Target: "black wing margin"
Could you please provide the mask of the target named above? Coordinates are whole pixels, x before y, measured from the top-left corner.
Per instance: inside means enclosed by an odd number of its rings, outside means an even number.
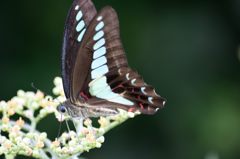
[[[72,76],[73,68],[75,64],[75,60],[78,52],[82,43],[82,40],[84,36],[86,29],[93,18],[96,14],[97,13],[94,5],[91,0],[74,0],[70,9],[65,23],[64,36],[63,42],[61,63],[62,75],[64,89],[65,95],[67,98],[71,98],[73,96],[72,91]]]

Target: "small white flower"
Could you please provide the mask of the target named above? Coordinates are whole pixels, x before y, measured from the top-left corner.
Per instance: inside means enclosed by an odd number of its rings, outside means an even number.
[[[99,128],[98,131],[100,134],[104,134],[105,133],[105,129],[103,128]]]
[[[33,99],[35,95],[35,93],[33,92],[29,92],[31,91],[25,93],[25,97],[28,98]]]
[[[31,102],[31,103],[30,107],[35,110],[36,109],[38,109],[39,105],[36,101],[35,101]]]
[[[44,142],[40,140],[37,140],[36,145],[37,148],[43,148],[44,146]]]
[[[80,144],[76,145],[77,152],[78,151],[82,152],[83,150],[83,145],[81,144]]]
[[[29,119],[33,118],[33,110],[27,109],[29,110],[25,110],[23,113],[26,117],[31,118]]]
[[[100,117],[99,121],[98,119],[98,123],[99,123],[101,127],[105,127],[109,124],[109,120],[108,119],[104,117]]]
[[[35,149],[33,149],[32,154],[33,156],[37,158],[37,157],[40,158],[37,156],[42,156],[39,150]]]
[[[7,108],[7,103],[4,101],[0,101],[0,111],[5,111]]]
[[[48,110],[46,109],[41,109],[39,114],[41,117],[46,115],[47,113],[48,115]]]
[[[54,98],[54,102],[58,104],[55,105],[59,105],[59,103],[63,103],[65,100],[66,102],[66,100],[65,96],[58,96],[55,100]]]
[[[26,134],[26,138],[27,137],[31,139],[33,139],[35,135],[34,133],[30,132]]]
[[[97,148],[99,148],[103,145],[102,144],[97,142],[96,145]]]
[[[21,135],[20,129],[18,126],[10,128],[11,129],[9,133],[9,138],[15,138]]]
[[[62,153],[62,151],[61,147],[58,147],[55,149],[57,153]]]
[[[136,115],[132,112],[128,112],[128,117],[130,118],[134,118],[135,116]]]
[[[13,97],[12,100],[14,101],[19,105],[24,105],[25,101],[23,98],[15,97]]]
[[[22,90],[18,90],[17,92],[17,96],[22,97],[26,96],[25,95],[25,92]]]
[[[65,132],[61,135],[61,137],[64,141],[65,140],[69,138],[69,134]]]
[[[22,139],[22,142],[27,145],[30,145],[31,141],[30,139],[25,137],[25,138]],[[19,139],[17,142],[21,142]]]
[[[23,137],[21,136],[17,136],[16,138],[15,136],[15,141],[18,142],[22,142],[23,141]]]
[[[55,85],[57,86],[62,85],[62,79],[59,77],[55,77],[54,82]]]
[[[8,139],[4,136],[0,136],[0,144],[1,144],[6,140]]]
[[[92,120],[88,118],[89,119],[85,119],[84,124],[85,125],[91,127],[92,125]]]
[[[1,125],[1,130],[4,131],[8,131],[10,127],[10,125],[8,124],[5,124]]]
[[[40,134],[39,138],[42,140],[46,139],[47,137],[47,133],[44,132]]]
[[[104,136],[102,136],[96,139],[96,141],[100,143],[103,143],[105,140]]]
[[[13,145],[11,141],[7,139],[3,142],[2,146],[7,149],[10,149]]]
[[[75,147],[71,147],[71,145],[68,149],[68,153],[70,153],[70,154],[74,152],[75,151]]]
[[[1,146],[0,147],[0,154],[2,154],[6,153],[5,149]]]
[[[75,138],[76,136],[76,132],[72,131],[71,132],[70,130],[69,135],[71,138]]]
[[[54,87],[52,90],[53,94],[58,95],[62,95],[63,93],[63,89],[60,87]]]
[[[53,97],[52,97],[48,95],[49,96],[47,96],[43,99],[46,99],[48,101],[52,101],[53,99]]]
[[[64,115],[62,114],[63,113],[55,112],[55,116],[59,122],[61,122],[65,120],[66,119]]]
[[[69,151],[67,147],[63,147],[62,150],[62,152],[66,154],[66,153],[70,152]]]
[[[69,146],[73,146],[77,145],[77,140],[72,140],[71,141],[70,140],[68,144]]]

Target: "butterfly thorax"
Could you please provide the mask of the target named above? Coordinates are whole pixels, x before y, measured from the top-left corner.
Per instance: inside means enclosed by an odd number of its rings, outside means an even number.
[[[93,117],[108,116],[118,114],[118,110],[110,107],[98,107],[90,105],[87,102],[83,103],[79,101],[73,103],[68,99],[63,103],[58,106],[58,111],[65,113],[65,112],[73,118],[79,118],[83,119]]]

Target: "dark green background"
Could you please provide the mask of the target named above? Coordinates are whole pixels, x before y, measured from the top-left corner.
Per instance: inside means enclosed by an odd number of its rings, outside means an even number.
[[[240,159],[240,153],[240,67],[238,50],[240,42],[240,0],[234,0],[217,1],[209,0],[182,1],[178,0],[144,0],[133,1],[125,0],[94,0],[97,10],[106,5],[112,5],[117,11],[119,15],[122,39],[130,65],[140,73],[146,81],[156,87],[157,92],[167,99],[166,107],[153,116],[139,116],[114,129],[106,135],[106,141],[101,149],[93,150],[82,155],[90,159],[205,159]],[[51,93],[53,77],[60,75],[60,55],[64,23],[71,0],[43,0],[39,1],[29,0],[0,1],[0,80],[0,99],[8,99],[15,95],[18,89],[32,90],[30,82],[34,82],[36,86],[47,93]],[[50,136],[56,136],[58,123],[45,120],[45,129],[51,132]]]

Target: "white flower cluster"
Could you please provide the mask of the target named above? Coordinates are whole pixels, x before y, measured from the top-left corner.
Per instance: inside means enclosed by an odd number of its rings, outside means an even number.
[[[46,159],[50,158],[55,159],[62,159],[64,158],[75,159],[82,153],[94,148],[100,148],[104,140],[104,134],[108,131],[126,120],[135,116],[136,114],[127,112],[119,109],[119,114],[115,116],[104,117],[100,117],[98,121],[100,127],[93,127],[91,119],[86,119],[78,132],[72,131],[68,131],[61,134],[59,138],[57,138],[53,141],[47,138],[47,132],[40,132],[36,129],[37,125],[42,119],[51,114],[54,113],[56,117],[60,122],[66,118],[56,110],[57,105],[65,100],[62,84],[62,80],[59,76],[54,79],[54,85],[53,92],[56,98],[49,96],[45,96],[43,92],[39,91],[35,92],[25,92],[22,90],[17,91],[17,95],[8,101],[0,101],[0,155],[4,154],[7,159],[13,158],[18,155],[30,156],[35,158]]]

